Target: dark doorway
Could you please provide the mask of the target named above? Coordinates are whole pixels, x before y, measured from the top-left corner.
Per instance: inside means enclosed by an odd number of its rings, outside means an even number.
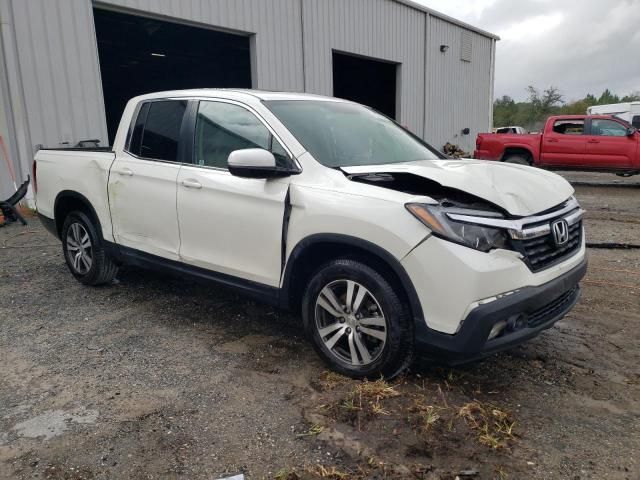
[[[333,51],[333,70],[334,96],[357,102],[371,107],[392,118],[396,119],[396,100],[397,64],[340,53]]]
[[[121,115],[128,100],[137,95],[159,91],[176,89],[225,87],[230,88],[251,88],[250,37],[233,34],[95,8],[94,14],[108,131],[109,143],[113,142]]]

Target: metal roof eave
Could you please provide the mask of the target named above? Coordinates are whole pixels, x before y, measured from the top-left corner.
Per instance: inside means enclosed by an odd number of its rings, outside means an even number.
[[[435,17],[464,28],[479,34],[495,40],[500,40],[500,36],[484,30],[444,14],[411,0],[393,0],[397,2],[429,14]]]

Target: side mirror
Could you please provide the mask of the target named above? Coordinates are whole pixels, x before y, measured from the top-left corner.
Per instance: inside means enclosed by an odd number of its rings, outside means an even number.
[[[266,150],[258,148],[246,149],[232,151],[227,160],[229,172],[233,175],[239,177],[264,179],[290,176],[291,172],[287,169],[276,166],[276,160],[273,154]]]
[[[626,131],[626,135],[629,137],[633,136],[638,130],[634,127],[628,127]]]

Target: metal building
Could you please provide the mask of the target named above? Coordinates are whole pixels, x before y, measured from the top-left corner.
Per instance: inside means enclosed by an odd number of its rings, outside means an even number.
[[[473,150],[476,133],[491,129],[496,41],[498,37],[407,0],[101,0],[0,0],[0,156],[0,199],[9,196],[15,181],[26,178],[37,147],[73,146],[82,140],[97,139],[107,146],[127,97],[151,91],[193,87],[248,87],[271,90],[300,91],[339,96],[368,104],[392,117],[440,149],[448,141],[459,145],[467,151]]]

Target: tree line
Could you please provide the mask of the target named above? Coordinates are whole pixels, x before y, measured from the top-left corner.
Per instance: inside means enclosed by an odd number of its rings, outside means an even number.
[[[521,126],[530,131],[539,131],[549,115],[577,114],[585,114],[590,106],[636,101],[640,101],[640,90],[621,97],[612,93],[608,88],[598,97],[588,93],[584,98],[568,102],[564,100],[564,96],[557,87],[551,86],[541,91],[532,85],[527,88],[528,97],[526,101],[518,102],[506,95],[494,100],[494,127],[509,126]]]

